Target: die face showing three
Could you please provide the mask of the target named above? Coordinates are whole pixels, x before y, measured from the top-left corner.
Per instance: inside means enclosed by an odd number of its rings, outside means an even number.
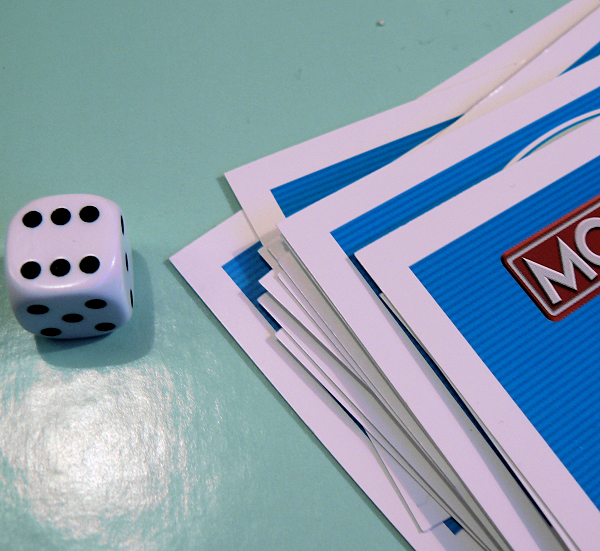
[[[55,338],[76,338],[102,335],[126,323],[131,318],[133,307],[133,275],[132,256],[125,224],[119,207],[110,200],[92,195],[75,194],[46,197],[33,201],[17,212],[11,221],[7,233],[5,258],[9,298],[16,317],[23,327],[35,334]]]

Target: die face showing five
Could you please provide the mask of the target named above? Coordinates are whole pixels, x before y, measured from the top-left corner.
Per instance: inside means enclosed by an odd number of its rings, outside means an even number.
[[[16,213],[8,227],[5,258],[9,298],[16,317],[23,327],[35,334],[55,338],[76,338],[102,335],[126,323],[131,318],[133,307],[133,271],[131,251],[124,221],[119,207],[111,201],[94,195],[74,194],[46,197],[33,201]]]

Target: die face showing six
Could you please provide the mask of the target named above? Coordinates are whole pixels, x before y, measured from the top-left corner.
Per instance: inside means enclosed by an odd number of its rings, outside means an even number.
[[[124,221],[119,207],[111,201],[94,195],[75,194],[46,197],[33,201],[16,213],[8,227],[5,258],[9,298],[16,317],[23,327],[37,335],[58,338],[74,338],[96,336],[107,333],[127,322],[131,318],[133,307],[133,275],[132,256]]]

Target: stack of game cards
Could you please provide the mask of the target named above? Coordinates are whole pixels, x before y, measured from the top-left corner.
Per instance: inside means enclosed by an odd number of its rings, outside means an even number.
[[[312,431],[405,538],[417,551],[514,550],[597,550],[600,545],[600,389],[599,346],[595,331],[600,317],[600,203],[600,69],[600,1],[575,0],[417,100],[231,171],[225,176],[244,209],[172,257],[173,264]]]

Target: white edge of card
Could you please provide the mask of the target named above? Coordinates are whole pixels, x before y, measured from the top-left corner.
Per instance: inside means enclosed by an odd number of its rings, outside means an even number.
[[[561,74],[598,43],[600,23],[600,7],[596,9],[561,36],[527,64],[522,70],[518,71],[499,86],[495,91],[484,98],[471,108],[455,123],[435,136],[439,137],[468,123],[478,117],[497,108],[538,87]]]
[[[331,342],[315,322],[295,299],[287,287],[282,283],[280,274],[276,274],[274,270],[272,270],[258,281],[272,297],[278,302],[316,339],[332,354],[341,362],[348,366],[343,356]]]
[[[501,67],[506,64],[523,67],[531,59],[544,52],[552,43],[600,6],[600,2],[596,0],[573,0],[514,37],[479,60],[434,88],[428,93],[440,91],[476,76],[487,67]],[[541,52],[540,45],[546,45]]]
[[[371,438],[371,442],[383,463],[383,467],[388,470],[389,474],[408,510],[420,531],[427,531],[449,518],[450,514],[441,508],[435,501],[422,487],[389,453],[384,446]],[[314,373],[315,368],[318,364],[314,357],[310,356],[288,329],[283,328],[276,333],[276,338],[310,373]],[[431,501],[435,506],[427,511],[428,515],[421,510],[421,506],[426,506]]]

